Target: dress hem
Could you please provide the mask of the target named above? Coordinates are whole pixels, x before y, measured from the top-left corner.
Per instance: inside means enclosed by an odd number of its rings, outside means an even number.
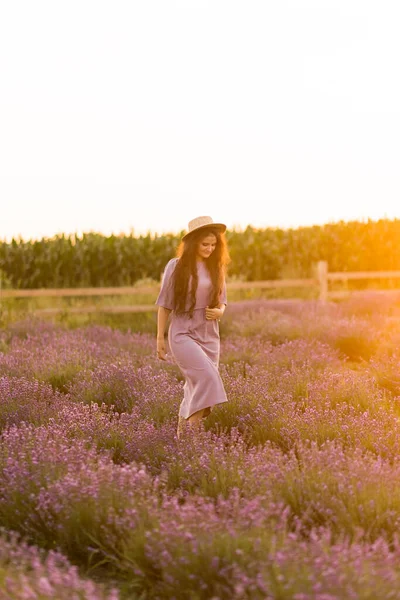
[[[219,404],[221,404],[229,401],[227,400],[229,399],[225,399],[218,401],[213,403],[213,404],[205,406],[202,407],[197,409],[191,413],[186,417],[179,412],[179,416],[186,419],[187,420],[191,416],[197,412],[206,408],[211,408]]]

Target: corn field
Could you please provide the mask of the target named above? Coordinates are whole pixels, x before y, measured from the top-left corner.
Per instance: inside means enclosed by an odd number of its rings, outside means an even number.
[[[166,262],[174,255],[182,234],[144,235],[136,237],[132,234],[106,236],[99,233],[85,233],[80,237],[74,234],[68,236],[64,234],[38,240],[14,239],[10,242],[0,241],[0,276],[3,288],[25,289],[44,288],[118,286],[131,285],[149,279],[158,281]],[[227,231],[227,237],[232,261],[229,267],[229,278],[249,281],[312,276],[317,260],[326,260],[330,271],[400,270],[400,219],[362,222],[344,222],[286,230],[278,228],[256,229],[250,226],[242,231]]]

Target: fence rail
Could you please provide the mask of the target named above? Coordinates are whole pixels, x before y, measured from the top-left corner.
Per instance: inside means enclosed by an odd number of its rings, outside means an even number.
[[[320,290],[319,295],[319,300],[324,301],[331,299],[336,299],[345,298],[351,295],[361,295],[366,292],[362,290],[329,290],[329,282],[341,282],[346,284],[350,280],[386,279],[396,279],[400,278],[400,271],[380,271],[348,272],[344,271],[338,272],[328,272],[328,266],[326,261],[320,261],[318,264],[318,277]],[[375,290],[376,293],[390,295],[400,294],[400,289],[398,290]],[[367,291],[374,291],[370,289]]]
[[[391,279],[400,278],[400,271],[343,272],[329,272],[327,261],[319,261],[317,265],[315,278],[254,281],[237,281],[227,282],[227,290],[269,289],[311,287],[317,288],[319,301],[324,301],[335,298],[343,298],[353,294],[362,294],[362,291],[337,290],[329,290],[329,282],[340,281],[345,283],[349,280],[376,279]],[[138,295],[151,294],[155,296],[159,289],[159,285],[139,287],[132,286],[118,287],[74,288],[63,288],[18,290],[2,289],[0,279],[0,308],[2,299],[18,298],[63,297],[129,295]],[[138,304],[123,306],[96,306],[57,308],[50,308],[34,309],[33,314],[52,315],[64,312],[73,313],[93,313],[97,312],[110,313],[129,313],[152,312],[157,310],[157,306],[153,304]],[[400,294],[400,291],[388,290],[378,292],[389,294]]]

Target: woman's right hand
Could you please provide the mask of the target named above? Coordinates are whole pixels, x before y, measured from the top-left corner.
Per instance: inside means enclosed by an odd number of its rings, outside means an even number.
[[[166,359],[166,349],[165,342],[164,338],[161,339],[157,338],[157,354],[158,358],[165,361]]]

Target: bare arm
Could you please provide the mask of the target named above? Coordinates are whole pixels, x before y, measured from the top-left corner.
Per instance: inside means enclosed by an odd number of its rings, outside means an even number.
[[[209,320],[219,320],[223,316],[226,306],[224,303],[219,303],[217,307],[213,308],[206,307],[208,308],[204,309],[206,310],[206,319]]]
[[[222,289],[220,296],[220,301],[215,308],[211,308],[207,307],[206,310],[206,320],[220,320],[224,314],[226,307],[227,301],[226,286],[225,279],[224,281]]]
[[[158,309],[157,324],[157,353],[158,357],[162,360],[166,360],[165,335],[166,327],[171,310],[161,306],[160,305]]]

